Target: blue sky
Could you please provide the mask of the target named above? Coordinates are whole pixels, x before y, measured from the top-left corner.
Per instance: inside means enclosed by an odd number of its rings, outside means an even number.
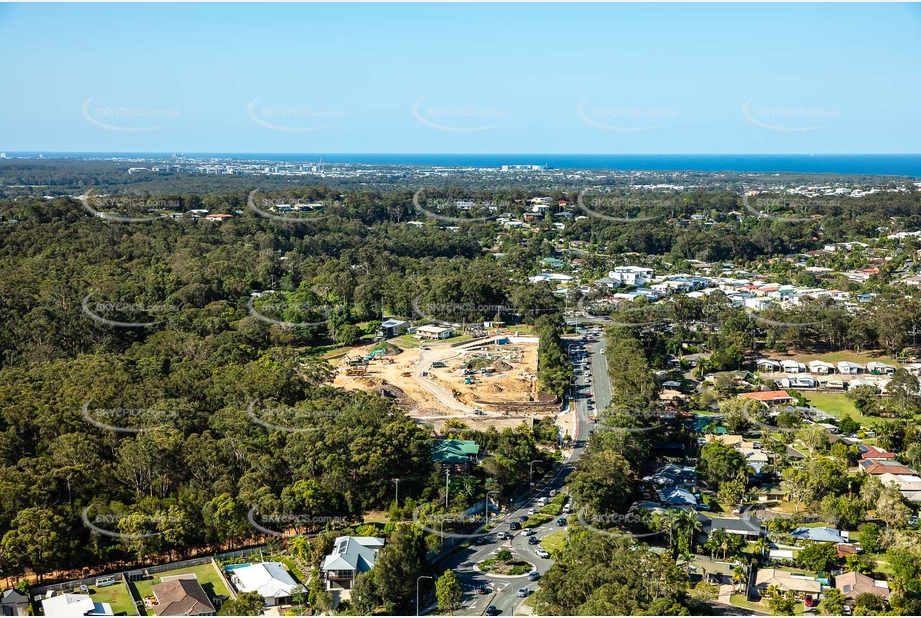
[[[0,6],[0,151],[347,153],[803,153],[904,153],[921,151],[921,5],[820,4],[584,4],[367,4],[189,5],[35,4]]]

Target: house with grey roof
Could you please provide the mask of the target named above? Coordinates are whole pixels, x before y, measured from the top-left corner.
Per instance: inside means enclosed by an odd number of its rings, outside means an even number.
[[[832,528],[831,527],[800,527],[795,529],[791,532],[791,536],[795,539],[803,541],[825,542],[832,543],[848,543],[847,539],[841,536],[839,530]]]
[[[701,514],[696,517],[701,522],[702,532],[709,536],[713,530],[720,529],[728,533],[750,538],[758,538],[763,534],[761,520],[755,517],[731,518],[727,517],[712,518]]]
[[[25,595],[14,589],[3,590],[0,600],[0,615],[5,616],[25,616],[29,614],[29,598]]]
[[[321,572],[326,584],[327,590],[345,590],[350,589],[357,574],[371,570],[375,564],[378,554],[384,543],[384,538],[374,537],[343,536],[335,539],[333,552],[325,557],[321,567]]]
[[[689,491],[680,487],[671,487],[658,492],[658,496],[663,504],[674,507],[696,507],[698,502],[694,495]]]

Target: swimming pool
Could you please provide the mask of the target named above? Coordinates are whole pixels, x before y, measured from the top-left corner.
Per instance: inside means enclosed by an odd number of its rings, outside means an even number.
[[[251,566],[251,563],[246,563],[244,564],[238,564],[228,565],[224,567],[224,571],[229,571],[249,566]]]

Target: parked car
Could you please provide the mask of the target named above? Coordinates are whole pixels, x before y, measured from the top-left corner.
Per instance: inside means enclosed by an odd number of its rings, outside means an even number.
[[[495,605],[489,605],[485,611],[485,615],[490,616],[495,616],[499,614],[499,612]]]
[[[528,574],[528,580],[531,581],[535,581],[539,579],[541,574],[537,571],[533,571]]]
[[[539,543],[539,539],[536,536],[532,536],[528,538],[528,544],[531,545],[535,545]]]
[[[526,586],[519,589],[518,589],[517,593],[516,593],[518,597],[527,597],[530,593],[530,589]]]
[[[813,607],[815,604],[815,600],[812,595],[806,595],[804,599],[804,603],[805,607]]]
[[[103,577],[101,578],[97,578],[95,582],[96,587],[104,587],[114,585],[116,584],[116,579],[113,577]]]

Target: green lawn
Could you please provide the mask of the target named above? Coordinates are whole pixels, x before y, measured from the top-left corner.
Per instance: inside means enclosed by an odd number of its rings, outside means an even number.
[[[559,530],[544,537],[541,541],[540,546],[547,550],[551,555],[553,557],[557,557],[564,547],[568,534],[566,530]]]
[[[735,606],[769,614],[772,613],[765,602],[756,603],[748,601],[744,595],[736,595],[734,594],[730,596],[730,603]],[[803,615],[805,611],[805,605],[801,602],[797,602],[795,610],[795,615]]]
[[[864,416],[858,411],[851,400],[847,398],[845,394],[829,393],[811,393],[804,394],[808,403],[821,410],[838,418],[848,415],[857,422],[865,426],[872,420]]]
[[[123,582],[119,581],[116,585],[108,586],[104,587],[90,586],[89,590],[92,600],[99,603],[110,603],[114,615],[126,615],[137,616],[138,612],[131,594],[126,588]]]
[[[161,582],[161,577],[194,573],[210,599],[219,595],[231,595],[214,565],[208,564],[199,566],[167,571],[155,574],[149,579],[129,584],[133,594],[137,600],[141,600],[146,596],[152,596],[152,586]],[[153,610],[148,610],[147,615],[154,615]]]

